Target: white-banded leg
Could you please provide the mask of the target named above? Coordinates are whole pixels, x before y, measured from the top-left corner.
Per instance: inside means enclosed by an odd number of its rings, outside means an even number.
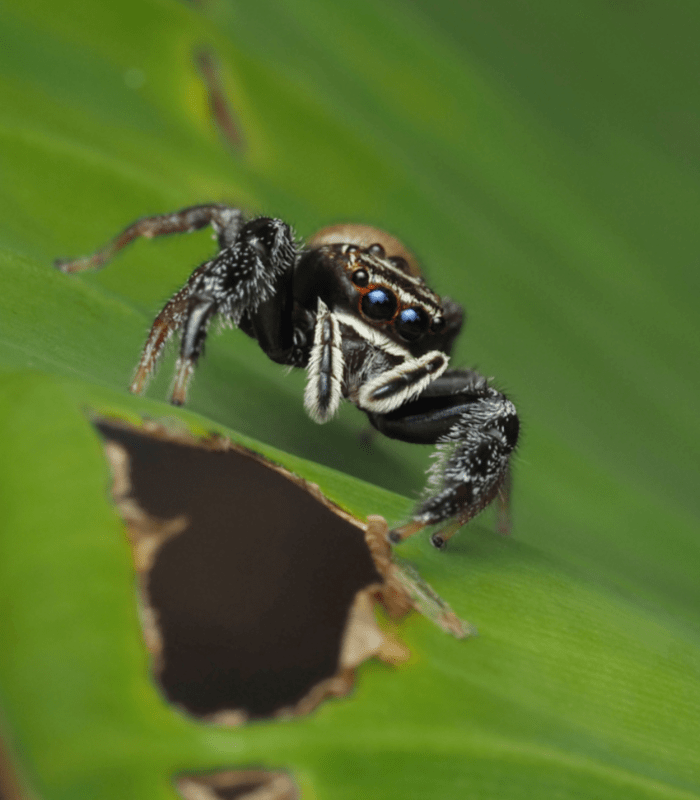
[[[185,285],[168,301],[155,319],[143,348],[141,356],[129,388],[132,393],[140,394],[144,391],[150,378],[155,372],[159,358],[162,354],[167,343],[175,331],[182,327],[185,321],[192,296],[193,286],[201,274],[209,266],[208,262],[195,269]]]
[[[304,405],[310,417],[319,424],[329,420],[337,411],[341,398],[344,364],[339,323],[325,303],[319,298],[318,302],[313,346],[307,369],[307,380],[304,398]]]
[[[214,299],[193,297],[190,301],[182,332],[180,355],[177,362],[171,396],[171,403],[175,405],[183,405],[186,400],[187,389],[198,360],[203,351],[209,323],[218,309]]]

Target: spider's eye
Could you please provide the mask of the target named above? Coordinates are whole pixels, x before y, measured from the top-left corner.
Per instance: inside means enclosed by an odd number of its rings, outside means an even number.
[[[395,324],[395,327],[400,336],[408,341],[414,341],[421,337],[426,331],[428,326],[428,318],[426,313],[421,308],[415,307],[410,307],[402,310]]]
[[[385,250],[383,246],[379,243],[374,243],[368,248],[368,252],[373,255],[381,258],[385,257]]]
[[[388,290],[383,288],[376,288],[363,295],[361,302],[361,310],[367,317],[373,320],[381,321],[390,319],[395,315],[397,307],[397,300],[394,294]]]
[[[409,274],[410,272],[408,263],[404,257],[400,256],[389,257],[388,261],[403,272]]]
[[[367,286],[369,282],[369,276],[368,272],[364,269],[358,269],[352,274],[351,279],[354,284],[361,287]]]
[[[435,317],[431,322],[430,329],[432,333],[439,333],[444,329],[446,325],[446,321],[444,317]]]

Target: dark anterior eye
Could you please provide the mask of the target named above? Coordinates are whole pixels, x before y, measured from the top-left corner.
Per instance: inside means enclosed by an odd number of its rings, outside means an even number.
[[[369,279],[369,275],[367,271],[363,269],[357,269],[352,275],[352,282],[356,285],[362,287],[367,286]]]
[[[375,288],[367,293],[362,297],[361,306],[362,311],[368,318],[379,321],[391,319],[395,314],[397,307],[397,300],[394,294],[386,289],[382,288]]]
[[[389,257],[388,261],[396,267],[405,273],[410,275],[410,269],[408,263],[405,258],[399,256]]]
[[[421,337],[427,329],[428,323],[428,316],[421,308],[411,307],[402,310],[395,324],[396,331],[405,339],[409,341],[414,341]]]
[[[442,331],[446,326],[446,321],[444,317],[434,317],[431,323],[430,327],[431,333],[438,333]]]

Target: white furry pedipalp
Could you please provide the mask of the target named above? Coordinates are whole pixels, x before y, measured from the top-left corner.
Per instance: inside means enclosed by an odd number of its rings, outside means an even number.
[[[326,304],[319,298],[318,303],[313,345],[307,369],[307,381],[304,396],[304,406],[310,417],[317,423],[326,423],[337,411],[342,395],[342,384],[344,364],[339,323]]]

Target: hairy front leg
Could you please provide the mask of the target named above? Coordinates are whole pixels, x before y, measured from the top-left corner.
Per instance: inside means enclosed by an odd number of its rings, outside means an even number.
[[[434,545],[442,547],[455,532],[496,498],[500,496],[499,527],[506,525],[510,457],[518,441],[519,423],[515,407],[503,394],[492,388],[482,376],[470,370],[449,371],[436,381],[417,399],[386,415],[369,415],[371,423],[387,436],[411,442],[438,444],[423,499],[414,511],[412,521],[393,532],[392,540],[400,541],[429,525],[448,523],[431,537]]]

